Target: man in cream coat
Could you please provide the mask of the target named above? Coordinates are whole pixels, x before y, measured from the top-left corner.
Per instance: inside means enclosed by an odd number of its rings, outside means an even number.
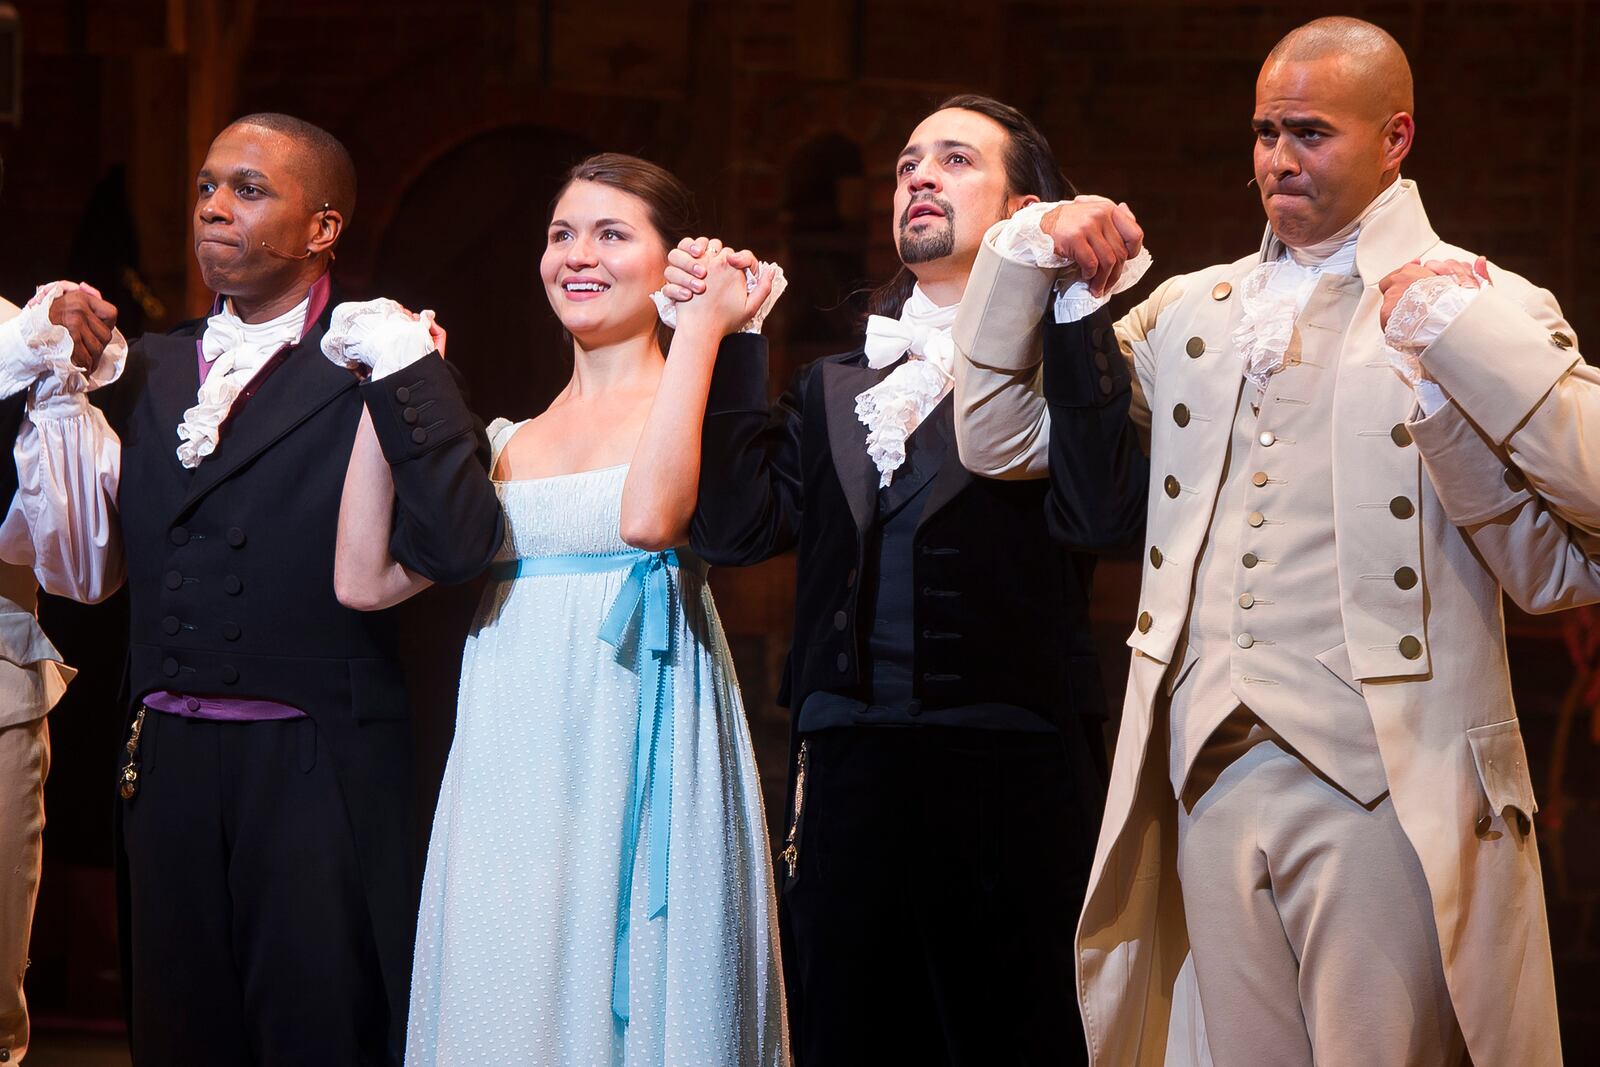
[[[1119,1066],[1183,1060],[1201,1028],[1215,1064],[1459,1064],[1465,1051],[1479,1067],[1560,1063],[1555,997],[1527,762],[1509,690],[1500,584],[1528,608],[1545,611],[1597,595],[1593,554],[1524,487],[1505,483],[1491,443],[1476,437],[1437,451],[1460,495],[1498,505],[1497,520],[1458,530],[1412,438],[1455,411],[1447,395],[1403,378],[1379,328],[1380,280],[1413,259],[1473,259],[1433,234],[1415,185],[1398,177],[1413,140],[1410,67],[1384,31],[1354,19],[1322,19],[1294,31],[1272,51],[1257,83],[1255,168],[1270,226],[1259,253],[1167,281],[1114,327],[1134,379],[1130,422],[1121,426],[1050,398],[1033,330],[1058,274],[998,253],[1022,244],[996,226],[978,260],[956,322],[958,439],[964,463],[991,477],[1043,477],[1050,432],[1101,424],[1105,464],[1128,493],[1144,492],[1140,445],[1149,448],[1147,544],[1128,689],[1104,821],[1078,935],[1079,1002],[1094,1063]],[[1570,331],[1548,293],[1497,269],[1497,291],[1550,331]],[[1123,500],[1091,499],[1057,476],[1053,503],[1092,536],[1097,515],[1121,512]],[[1064,212],[1031,216],[1062,252]],[[1197,989],[1200,1013],[1174,1013],[1174,990]]]

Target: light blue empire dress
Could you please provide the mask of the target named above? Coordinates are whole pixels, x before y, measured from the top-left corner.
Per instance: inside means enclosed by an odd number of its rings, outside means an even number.
[[[788,1063],[775,897],[755,759],[731,659],[700,563],[687,554],[643,554],[622,542],[618,530],[625,466],[548,478],[496,483],[509,529],[464,656],[456,728],[432,830],[417,933],[406,1059],[411,1067],[521,1065],[739,1067]],[[498,419],[489,429],[496,457],[517,426]]]

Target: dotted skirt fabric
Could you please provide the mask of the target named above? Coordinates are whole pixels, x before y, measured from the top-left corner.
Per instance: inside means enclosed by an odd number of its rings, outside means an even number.
[[[533,576],[490,584],[465,650],[455,733],[432,830],[417,933],[406,1059],[410,1067],[520,1065],[659,1065],[703,1067],[787,1064],[775,897],[756,764],[731,660],[709,591],[696,568],[686,565],[678,575],[672,675],[675,708],[667,912],[647,919],[647,848],[654,828],[646,816],[635,862],[630,905],[630,1019],[619,1025],[611,1010],[623,822],[632,778],[640,683],[630,640],[619,653],[596,636],[626,572]],[[625,467],[497,485],[509,528],[500,559],[628,551],[617,532]],[[516,427],[499,419],[490,429],[497,453]]]

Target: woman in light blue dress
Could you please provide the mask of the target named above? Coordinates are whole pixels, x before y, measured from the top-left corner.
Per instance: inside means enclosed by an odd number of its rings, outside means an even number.
[[[774,891],[756,766],[733,667],[701,563],[682,549],[697,490],[698,450],[658,447],[655,412],[667,405],[703,405],[718,345],[761,309],[772,284],[768,272],[747,288],[748,254],[727,251],[711,259],[706,292],[680,307],[667,365],[651,293],[661,286],[668,249],[687,233],[690,195],[670,173],[633,157],[604,155],[576,166],[556,201],[540,272],[545,292],[573,343],[574,373],[565,391],[537,419],[490,425],[495,484],[506,514],[506,537],[464,655],[456,729],[433,824],[417,932],[406,1057],[408,1065],[779,1065],[788,1063]],[[376,439],[364,425],[352,458],[341,517],[337,585],[368,608],[393,604],[422,586],[386,553],[393,490]],[[746,334],[727,343],[763,343]]]

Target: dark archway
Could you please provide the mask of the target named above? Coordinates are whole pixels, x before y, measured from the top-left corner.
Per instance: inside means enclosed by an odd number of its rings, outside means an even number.
[[[433,308],[450,334],[449,357],[466,375],[475,409],[484,417],[525,418],[540,412],[568,380],[572,360],[538,282],[538,262],[545,246],[549,205],[562,177],[574,164],[596,150],[590,142],[566,131],[519,125],[485,133],[459,145],[430,165],[407,191],[381,239],[372,281],[376,290],[414,308]]]

